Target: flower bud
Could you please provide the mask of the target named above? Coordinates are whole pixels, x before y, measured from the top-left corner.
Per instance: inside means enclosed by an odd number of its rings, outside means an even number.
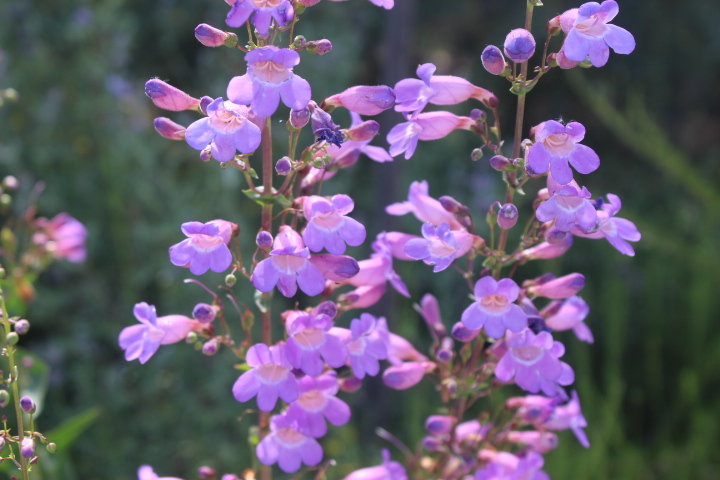
[[[556,53],[554,58],[555,62],[560,68],[565,69],[570,69],[578,66],[581,62],[571,60],[566,57],[564,50],[564,48],[561,48],[560,51]]]
[[[470,113],[470,118],[471,118],[477,122],[482,123],[486,122],[487,116],[487,115],[485,111],[478,109],[473,109]]]
[[[545,232],[544,237],[547,242],[552,245],[558,245],[563,243],[566,239],[566,237],[570,235],[568,232],[564,232],[554,227],[552,227]]]
[[[462,322],[458,322],[453,326],[452,331],[452,337],[462,342],[468,342],[472,340],[478,336],[481,330],[482,329],[473,330],[466,328]]]
[[[547,31],[550,36],[554,36],[559,34],[562,30],[561,23],[561,16],[557,15],[559,16],[554,17],[548,21],[546,28]]]
[[[35,452],[35,445],[33,437],[27,437],[22,440],[20,450],[21,456],[28,459],[34,456]]]
[[[211,147],[209,146],[199,152],[200,159],[204,162],[206,162],[212,159]]]
[[[264,249],[268,249],[272,248],[273,244],[273,237],[268,231],[262,230],[257,234],[256,239],[256,243],[259,248]]]
[[[504,45],[504,52],[510,59],[517,63],[523,63],[533,56],[536,44],[532,34],[527,30],[520,28],[511,31],[507,36]]]
[[[164,109],[172,111],[181,111],[198,108],[200,100],[192,97],[180,90],[158,79],[151,79],[145,83],[145,93],[153,102],[157,106]]]
[[[204,303],[200,303],[195,306],[192,312],[193,317],[199,322],[203,324],[208,324],[212,322],[215,318],[218,308],[218,307]]]
[[[192,331],[188,333],[185,339],[185,342],[188,344],[193,344],[197,341],[198,337],[196,332]]]
[[[482,147],[480,148],[475,148],[471,153],[471,159],[474,163],[475,162],[479,160],[483,157],[484,153]]]
[[[1,390],[0,391],[0,408],[4,408],[8,405],[10,398],[9,392],[7,390],[3,389]]]
[[[513,227],[517,223],[518,217],[518,211],[517,207],[513,204],[507,203],[500,208],[498,215],[498,223],[502,229],[509,229]]]
[[[489,161],[492,168],[498,171],[504,171],[513,163],[509,159],[502,155],[494,155]]]
[[[217,47],[222,46],[235,47],[238,43],[238,38],[236,34],[223,31],[204,23],[199,25],[195,29],[195,37],[204,45],[210,47]]]
[[[55,443],[51,442],[47,444],[46,448],[49,453],[53,454],[57,453],[57,446]]]
[[[306,43],[306,49],[309,53],[319,55],[323,55],[330,52],[332,49],[332,43],[327,39],[322,39],[315,41],[310,41]]]
[[[370,86],[354,86],[340,93],[327,98],[323,103],[323,107],[337,107],[341,106],[353,112],[363,115],[376,115],[387,109],[392,108],[395,103],[396,97],[392,88],[386,85]]]
[[[198,476],[199,476],[201,480],[214,480],[216,477],[216,471],[212,468],[208,466],[201,466],[198,470]]]
[[[425,428],[427,432],[431,435],[437,436],[442,435],[449,433],[452,429],[455,421],[454,417],[450,416],[438,415],[435,415],[428,417],[425,423]]]
[[[235,275],[233,274],[228,274],[225,278],[225,285],[228,287],[232,287],[237,283],[237,279]]]
[[[469,211],[468,207],[462,204],[451,196],[441,196],[438,200],[444,209],[449,212],[454,214],[458,214],[469,215]]]
[[[338,379],[339,386],[340,390],[351,393],[355,392],[361,388],[362,384],[362,380],[356,377],[352,376],[353,377],[347,377]]]
[[[277,173],[282,176],[286,176],[291,173],[292,169],[292,164],[290,159],[286,155],[277,161],[275,167]]]
[[[30,323],[29,321],[25,319],[20,319],[22,320],[18,320],[15,324],[14,327],[15,333],[16,331],[18,335],[23,335],[27,333],[29,331],[30,327]]]
[[[31,414],[35,413],[36,409],[36,407],[35,403],[31,398],[27,396],[23,396],[20,400],[20,405],[23,411],[24,411],[29,414]]]
[[[154,119],[153,123],[156,130],[159,134],[165,138],[173,140],[184,140],[185,136],[186,128],[165,117],[159,117]]]
[[[8,194],[3,192],[0,196],[0,205],[5,206],[9,206],[12,202],[12,197]]]
[[[438,360],[443,363],[447,363],[451,361],[454,355],[453,346],[453,340],[449,337],[444,337],[441,342],[441,348],[437,350],[436,356]]]
[[[10,190],[14,190],[18,188],[19,183],[16,177],[15,177],[11,175],[5,177],[2,181],[2,188]]]
[[[481,60],[484,67],[488,72],[494,75],[500,75],[505,69],[505,60],[499,48],[493,45],[488,45],[483,51],[481,55]]]
[[[202,348],[202,352],[204,355],[211,356],[215,355],[219,349],[219,342],[217,338],[213,338],[203,344]]]
[[[435,368],[434,362],[406,362],[400,365],[387,368],[383,374],[383,382],[389,387],[398,390],[402,390],[410,388],[420,382],[425,374]]]
[[[311,114],[310,110],[307,108],[300,110],[291,110],[290,116],[288,121],[289,125],[295,129],[300,129],[304,127],[309,122]]]
[[[429,451],[441,451],[443,448],[443,444],[442,440],[437,438],[431,437],[423,437],[422,444],[425,449]]]
[[[347,130],[347,135],[349,140],[358,141],[366,141],[370,140],[375,137],[378,133],[380,129],[379,123],[373,120],[369,120],[352,127]]]
[[[19,334],[15,332],[11,332],[7,334],[6,339],[6,345],[11,346],[13,346],[17,344],[19,340]]]
[[[527,431],[510,431],[507,436],[507,440],[513,443],[521,443],[533,450],[539,453],[544,454],[558,447],[559,442],[557,437],[558,436],[551,432]]]
[[[323,314],[328,315],[332,319],[337,315],[338,311],[337,305],[331,301],[326,301],[321,303],[312,309],[312,313],[317,316]]]
[[[538,284],[528,287],[528,293],[533,295],[540,296],[552,299],[564,299],[577,294],[585,285],[585,277],[581,274],[577,273],[573,273]]]

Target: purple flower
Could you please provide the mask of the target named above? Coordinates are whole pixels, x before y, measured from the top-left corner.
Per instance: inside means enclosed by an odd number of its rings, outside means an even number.
[[[398,292],[409,298],[410,296],[406,286],[400,277],[393,269],[393,258],[391,249],[385,238],[386,234],[381,232],[372,246],[375,253],[371,254],[371,258],[358,262],[359,272],[353,277],[347,280],[346,283],[359,287],[368,286],[377,286],[384,285],[389,281]]]
[[[565,349],[562,343],[554,341],[551,334],[547,332],[541,332],[536,336],[531,330],[527,329],[517,334],[513,334],[507,341],[508,351],[500,360],[496,367],[495,374],[499,381],[507,382],[514,378],[518,386],[531,393],[542,391],[547,396],[564,395],[564,391],[557,385],[570,385],[574,380],[574,373],[571,367],[558,359],[564,354]]]
[[[79,221],[68,214],[63,212],[57,215],[49,221],[43,217],[36,219],[36,226],[41,229],[32,236],[33,243],[40,245],[53,256],[58,259],[66,259],[71,262],[76,263],[84,262],[87,256],[86,241],[88,234],[86,227]]]
[[[233,258],[227,245],[230,239],[229,234],[222,234],[219,222],[230,223],[216,220],[204,224],[199,222],[189,222],[182,224],[181,228],[184,234],[190,238],[170,247],[169,252],[170,259],[173,264],[179,266],[188,266],[192,274],[199,275],[204,274],[208,269],[218,273],[225,271],[232,264]]]
[[[582,5],[577,12],[577,17],[573,23],[573,27],[568,33],[562,48],[567,59],[578,62],[582,62],[589,56],[592,64],[596,67],[600,67],[606,64],[609,56],[609,47],[619,54],[629,54],[635,49],[635,41],[633,35],[623,28],[607,23],[613,19],[619,11],[618,3],[613,0],[606,0],[601,4],[594,2],[589,2]]]
[[[198,41],[204,45],[210,47],[217,47],[225,45],[230,46],[236,46],[238,40],[236,35],[218,29],[207,24],[202,23],[195,28],[195,36]]]
[[[483,51],[481,55],[481,60],[484,67],[488,72],[494,75],[500,75],[505,70],[506,64],[502,53],[498,47],[493,45],[488,45]]]
[[[332,118],[329,114],[312,102],[310,107],[312,111],[311,118],[313,135],[317,136],[317,142],[325,141],[338,147],[340,147],[344,140],[339,126],[333,122]]]
[[[158,349],[160,345],[175,343],[185,339],[188,333],[200,326],[199,322],[181,315],[173,315],[157,318],[155,307],[143,302],[135,305],[133,311],[136,318],[141,324],[124,328],[119,336],[119,345],[125,352],[125,360],[130,361],[138,359],[142,365],[147,362]]]
[[[263,260],[256,266],[251,279],[253,285],[262,292],[269,292],[277,285],[281,293],[288,298],[296,294],[298,285],[305,294],[312,296],[318,295],[324,290],[325,278],[317,266],[309,261],[310,255],[309,250],[305,247],[299,234],[287,226],[282,226],[279,233],[275,238],[273,244],[274,249],[270,253],[270,257]]]
[[[544,466],[544,461],[541,455],[535,452],[529,452],[522,458],[507,452],[501,452],[486,450],[482,450],[479,455],[484,460],[489,461],[488,465],[476,471],[475,480],[550,480],[549,475],[540,469]]]
[[[139,467],[137,474],[139,480],[183,480],[177,477],[160,477],[156,474],[151,466],[147,465],[143,465]]]
[[[542,276],[532,282],[527,282],[524,285],[528,287],[527,294],[533,296],[540,296],[552,299],[564,299],[572,296],[578,293],[585,285],[585,277],[581,274],[575,273],[556,278],[554,274],[550,273]]]
[[[413,118],[404,113],[408,122],[401,123],[393,127],[387,136],[387,140],[390,145],[389,154],[394,157],[404,152],[404,158],[409,159],[414,153],[417,147],[418,140],[428,141],[443,138],[456,129],[470,130],[476,123],[471,117],[462,117],[446,111],[431,112],[421,113]]]
[[[340,93],[327,98],[323,102],[323,106],[344,107],[350,111],[362,115],[376,115],[393,106],[396,99],[393,89],[385,85],[377,86],[354,86]]]
[[[428,222],[422,225],[422,233],[424,238],[411,239],[405,244],[404,252],[410,257],[418,260],[422,260],[428,265],[434,265],[434,272],[442,271],[451,265],[455,259],[461,257],[469,251],[472,245],[472,235],[462,230],[454,231],[450,230],[450,226],[445,222],[441,223],[438,227],[434,227],[431,223]]]
[[[256,150],[260,144],[262,138],[260,130],[248,117],[250,113],[249,109],[242,105],[237,105],[229,101],[223,101],[221,97],[217,97],[206,109],[208,117],[198,120],[190,125],[185,132],[185,139],[190,146],[197,150],[204,150],[209,144],[213,158],[220,162],[227,162],[234,158],[236,150],[242,153],[250,153]]]
[[[564,254],[573,244],[573,236],[569,234],[565,234],[560,242],[558,243],[543,242],[522,252],[521,256],[524,259],[547,259],[556,258]]]
[[[564,186],[572,181],[572,172],[568,165],[572,165],[579,173],[586,174],[593,172],[599,167],[600,161],[598,155],[587,146],[578,144],[584,138],[585,132],[584,126],[577,122],[571,122],[565,125],[553,120],[542,123],[536,135],[536,141],[528,151],[527,168],[529,173],[538,175],[547,172],[549,168],[552,175],[556,182]]]
[[[293,73],[292,68],[300,62],[299,54],[295,50],[281,49],[275,46],[267,46],[252,50],[246,54],[245,59],[248,65],[247,73],[242,76],[234,77],[229,83],[227,93],[229,98],[237,104],[250,105],[253,112],[264,118],[272,116],[279,104],[281,97],[284,104],[293,110],[302,110],[307,107],[311,97],[311,90],[308,82]]]
[[[572,329],[579,340],[592,344],[594,341],[592,333],[587,325],[583,321],[589,313],[589,308],[586,302],[580,296],[573,296],[562,302],[558,301],[552,302],[540,312],[546,318],[545,322],[547,326],[553,329],[553,331],[562,331]]]
[[[345,216],[355,208],[352,199],[345,195],[339,194],[332,197],[331,201],[319,196],[306,197],[303,205],[304,213],[308,223],[302,235],[306,246],[312,251],[318,252],[325,248],[331,253],[337,255],[342,255],[346,249],[346,245],[356,246],[360,245],[365,241],[366,235],[365,227],[357,221]]]
[[[154,119],[153,123],[156,130],[159,134],[165,138],[173,140],[183,140],[185,137],[186,128],[185,127],[174,122],[166,117],[159,117]]]
[[[472,331],[484,327],[490,337],[499,338],[505,335],[506,328],[513,332],[519,332],[527,327],[527,315],[519,306],[513,303],[518,297],[520,290],[517,284],[511,279],[502,279],[498,281],[489,276],[481,278],[475,285],[474,290],[476,301],[463,312],[461,319],[464,326]]]
[[[268,36],[271,22],[274,17],[279,27],[285,27],[294,19],[294,11],[291,3],[287,0],[226,0],[228,4],[232,5],[232,9],[228,14],[226,20],[227,25],[233,27],[238,28],[242,27],[252,14],[253,15],[252,22],[260,35],[264,37]]]
[[[517,63],[523,63],[533,56],[535,51],[536,43],[531,33],[527,29],[519,28],[513,30],[508,34],[504,43],[504,52],[511,60]]]
[[[569,232],[576,224],[586,230],[594,227],[597,223],[598,216],[594,204],[587,200],[592,195],[584,186],[581,190],[574,180],[566,185],[561,185],[554,181],[551,174],[548,178],[548,189],[551,196],[548,200],[539,205],[536,211],[536,218],[543,223],[555,220],[555,228],[562,232]]]
[[[570,401],[565,405],[558,406],[554,409],[549,418],[537,427],[552,430],[560,430],[571,429],[579,441],[585,448],[589,448],[590,444],[583,428],[587,426],[587,422],[582,413],[577,392],[573,390]]]
[[[367,313],[362,313],[359,319],[352,320],[350,331],[336,328],[330,331],[335,332],[345,338],[350,355],[349,356],[350,362],[354,375],[360,379],[364,378],[366,374],[372,376],[378,375],[380,368],[379,361],[388,358],[388,351],[386,343],[380,336],[376,330],[377,322],[376,318]]]
[[[347,404],[335,396],[338,392],[339,388],[338,382],[334,372],[315,378],[306,376],[299,380],[300,397],[288,407],[288,415],[297,421],[298,430],[304,434],[316,438],[323,437],[327,432],[327,426],[325,419],[334,425],[339,426],[346,424],[351,416],[351,410]]]
[[[361,469],[352,472],[342,480],[408,480],[407,474],[404,468],[399,462],[391,461],[391,457],[389,452],[386,448],[382,450],[383,462],[381,465]]]
[[[383,382],[389,387],[398,390],[402,390],[410,388],[420,382],[426,373],[428,373],[435,369],[436,364],[428,361],[417,362],[411,361],[388,367],[383,374]]]
[[[323,359],[332,369],[342,367],[348,359],[348,351],[346,345],[339,339],[328,332],[333,326],[332,319],[327,315],[322,314],[315,316],[308,314],[302,314],[295,317],[292,322],[288,321],[286,327],[289,337],[286,342],[286,353],[289,363],[294,367],[300,369],[308,375],[314,377],[320,375],[324,369]]]
[[[619,197],[613,194],[607,194],[608,203],[603,203],[600,209],[597,210],[598,224],[597,229],[594,228],[590,231],[584,231],[578,227],[572,228],[571,233],[578,236],[597,239],[605,237],[613,247],[617,249],[620,253],[630,256],[634,256],[634,248],[626,241],[640,241],[641,235],[634,223],[626,219],[615,217],[622,205]]]
[[[280,469],[287,473],[293,473],[300,469],[303,463],[309,466],[315,466],[321,462],[323,455],[322,447],[316,440],[299,432],[297,422],[290,414],[272,416],[270,424],[270,433],[262,439],[256,448],[256,453],[259,461],[265,465],[279,464]]]
[[[35,446],[34,437],[25,437],[21,442],[20,453],[23,458],[29,459],[35,456]]]
[[[246,357],[246,362],[252,369],[242,374],[234,384],[232,390],[235,399],[240,402],[246,402],[257,395],[257,405],[260,410],[268,412],[273,410],[279,397],[284,401],[288,403],[295,401],[299,395],[297,380],[291,371],[292,367],[287,359],[284,345],[275,345],[271,347],[261,343],[249,348]]]
[[[541,454],[546,453],[554,449],[559,445],[559,441],[556,435],[552,433],[543,431],[510,431],[507,435],[507,440],[513,443],[522,444],[525,449],[530,449]]]
[[[157,106],[164,109],[172,111],[180,111],[193,109],[197,109],[200,104],[200,100],[190,96],[184,92],[172,86],[161,80],[155,78],[147,81],[145,85],[145,93],[153,102]]]
[[[391,215],[404,215],[408,213],[413,213],[417,219],[424,222],[428,222],[435,226],[439,226],[443,222],[448,223],[450,227],[454,230],[464,229],[463,225],[457,221],[454,215],[446,210],[438,200],[429,196],[429,188],[428,181],[413,181],[409,189],[408,201],[391,204],[386,208],[386,212]]]

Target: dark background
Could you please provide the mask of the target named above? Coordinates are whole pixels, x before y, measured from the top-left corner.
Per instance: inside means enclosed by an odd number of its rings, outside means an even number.
[[[63,479],[131,479],[140,464],[151,463],[159,474],[195,478],[195,468],[206,463],[223,472],[239,472],[252,461],[246,438],[253,416],[236,421],[246,407],[234,401],[229,390],[237,374],[226,351],[210,359],[182,344],[162,348],[146,366],[125,362],[116,342],[121,329],[134,323],[131,305],[142,300],[157,305],[159,314],[188,313],[196,302],[210,300],[199,287],[182,283],[189,273],[170,264],[166,249],[183,238],[178,226],[185,221],[221,218],[238,222],[245,233],[257,230],[259,209],[240,193],[245,183],[235,171],[220,171],[215,161],[204,165],[186,144],[163,139],[152,130],[152,118],[166,115],[187,126],[196,116],[159,111],[143,94],[143,83],[157,76],[197,97],[223,95],[229,79],[246,71],[241,51],[203,48],[192,35],[198,22],[223,27],[228,7],[223,1],[139,0],[3,0],[0,4],[0,88],[15,87],[21,99],[0,109],[0,175],[17,175],[26,193],[38,179],[48,184],[40,200],[40,213],[49,216],[66,210],[89,227],[89,258],[85,265],[57,264],[40,278],[37,299],[26,312],[34,327],[23,343],[51,364],[51,382],[39,428],[48,430],[91,407],[100,407],[103,413],[72,447]],[[615,23],[633,32],[638,46],[631,56],[614,55],[603,69],[551,71],[529,95],[525,128],[551,118],[581,121],[588,130],[584,143],[600,153],[602,168],[583,180],[593,195],[619,194],[624,206],[619,216],[633,220],[643,234],[633,259],[621,255],[606,242],[580,239],[564,258],[523,267],[516,278],[530,278],[543,272],[586,274],[588,284],[581,293],[592,309],[586,321],[595,334],[595,345],[580,344],[569,332],[558,338],[568,346],[565,361],[574,366],[592,448],[584,451],[569,432],[560,433],[561,447],[546,456],[546,469],[554,479],[716,479],[719,466],[720,302],[720,255],[717,248],[720,222],[719,159],[720,5],[714,1],[624,0]],[[505,81],[484,72],[478,56],[487,44],[501,45],[508,30],[523,26],[524,0],[400,0],[390,13],[363,0],[334,3],[326,0],[308,10],[295,30],[309,39],[330,38],[335,49],[323,58],[304,55],[295,72],[312,82],[315,101],[356,84],[390,84],[413,75],[417,63],[434,62],[440,74],[461,75],[499,95],[508,152],[516,102]],[[365,158],[327,183],[322,193],[346,192],[357,200],[356,218],[367,226],[370,239],[383,229],[419,232],[415,219],[387,217],[382,207],[405,198],[410,181],[428,179],[432,196],[453,195],[472,208],[477,224],[502,192],[500,178],[484,160],[473,164],[468,155],[479,144],[469,132],[456,132],[443,140],[421,144],[412,160],[379,165]],[[388,445],[372,433],[380,425],[411,446],[422,437],[422,423],[435,406],[429,381],[407,392],[393,392],[368,380],[365,391],[343,396],[357,412],[351,425],[332,429],[324,444],[327,457],[339,459],[329,478],[339,478],[354,468],[379,463],[379,449]],[[455,323],[466,305],[467,288],[451,269],[436,275],[421,263],[398,263],[397,269],[410,286],[412,301],[394,294],[372,311],[387,316],[392,328],[424,349],[429,339],[411,305],[430,290],[440,298],[446,324]],[[535,10],[534,32],[538,43],[544,42],[544,21],[580,3],[551,0]],[[529,186],[520,206],[523,223],[537,186]],[[392,112],[380,118],[386,130],[402,118]],[[285,147],[284,126],[278,123],[276,152]],[[369,243],[351,251],[358,259],[369,255]],[[451,109],[461,115],[478,105],[468,103]],[[222,275],[203,276],[208,285],[220,284]],[[338,111],[334,119],[347,126],[347,114]],[[249,292],[248,284],[240,281],[236,291]],[[386,146],[382,136],[372,143]]]

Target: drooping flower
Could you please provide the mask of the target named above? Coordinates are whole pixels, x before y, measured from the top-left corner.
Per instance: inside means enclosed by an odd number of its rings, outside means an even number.
[[[498,281],[489,276],[481,278],[475,285],[474,290],[476,301],[463,312],[461,319],[464,326],[471,330],[479,329],[484,327],[490,337],[499,338],[505,335],[505,330],[508,329],[513,332],[519,332],[527,327],[527,315],[519,306],[513,303],[518,297],[520,290],[517,284],[511,279],[502,279]]]
[[[397,97],[391,87],[384,85],[378,86],[354,86],[340,93],[327,98],[323,101],[323,106],[344,107],[350,111],[362,115],[376,115],[393,106]]]
[[[340,426],[346,424],[351,416],[351,410],[347,404],[335,396],[339,389],[338,381],[333,371],[316,378],[306,376],[299,380],[300,397],[288,407],[288,414],[296,420],[299,431],[306,435],[316,438],[323,437],[327,432],[326,418],[332,425]]]
[[[155,78],[147,81],[145,85],[145,93],[153,102],[157,106],[164,109],[172,111],[180,111],[193,109],[197,109],[200,104],[200,100],[193,97],[161,80]]]
[[[273,243],[274,250],[270,251],[270,257],[263,260],[256,266],[251,279],[253,285],[262,292],[269,292],[277,285],[281,293],[288,298],[295,295],[298,287],[309,296],[314,296],[319,294],[324,290],[325,278],[320,270],[314,264],[309,261],[310,255],[308,248],[304,246],[300,235],[287,225],[281,227]]]
[[[322,447],[315,439],[298,431],[297,421],[288,413],[280,415],[274,415],[270,422],[270,433],[262,439],[256,448],[256,453],[259,461],[265,465],[271,465],[277,463],[281,470],[287,473],[293,473],[300,469],[301,465],[315,466],[321,462],[323,455]]]
[[[197,150],[203,150],[210,144],[212,156],[219,162],[228,162],[235,156],[236,150],[242,153],[250,153],[256,150],[261,143],[262,137],[260,129],[247,117],[251,114],[248,108],[243,105],[237,105],[218,97],[206,109],[208,116],[193,123],[188,127],[185,133],[185,139],[190,146]]]
[[[547,396],[566,395],[558,385],[570,385],[574,380],[574,372],[569,365],[559,360],[565,351],[563,344],[554,340],[549,332],[541,332],[536,336],[529,328],[513,335],[507,340],[508,351],[500,360],[496,367],[495,374],[500,381],[507,382],[514,378],[518,386],[531,393],[537,393],[541,391]]]
[[[602,4],[595,2],[589,2],[582,5],[577,11],[577,16],[573,23],[573,27],[568,33],[562,48],[567,59],[574,61],[582,62],[589,56],[591,63],[596,67],[601,67],[606,64],[609,57],[609,47],[619,54],[629,54],[635,49],[635,41],[633,35],[625,29],[608,23],[616,16],[619,11],[618,3],[614,0],[605,0]]]
[[[585,276],[579,273],[574,273],[556,278],[554,274],[550,273],[542,276],[534,280],[524,282],[523,285],[527,287],[527,294],[533,296],[540,296],[552,299],[564,299],[577,294],[585,285]]]
[[[410,297],[407,287],[397,273],[393,270],[393,258],[392,251],[385,238],[387,234],[384,232],[377,236],[376,240],[372,245],[374,252],[369,259],[358,262],[359,272],[353,277],[344,282],[358,287],[369,286],[383,286],[389,281],[397,291],[406,297]]]
[[[144,365],[161,346],[174,343],[184,340],[191,331],[200,328],[200,323],[182,315],[171,315],[158,318],[155,307],[142,302],[135,305],[133,311],[135,317],[141,324],[124,328],[119,335],[119,345],[125,352],[125,360],[130,361],[137,359]]]
[[[259,116],[264,118],[272,116],[278,107],[281,97],[284,104],[293,110],[302,110],[307,107],[311,97],[311,91],[309,83],[304,79],[294,74],[292,68],[300,62],[299,54],[295,50],[281,49],[275,46],[266,46],[249,51],[245,57],[248,67],[246,75],[234,77],[229,83],[227,93],[230,100],[237,104],[250,105],[253,112]]]
[[[597,229],[593,228],[589,231],[585,231],[578,227],[573,228],[570,232],[575,235],[587,238],[606,238],[614,248],[615,248],[621,253],[630,256],[634,256],[634,249],[627,241],[640,241],[641,235],[634,223],[626,219],[615,217],[622,205],[619,197],[613,194],[607,194],[608,203],[602,203],[602,206],[597,210],[598,222]]]
[[[463,225],[456,219],[454,215],[446,210],[438,200],[429,196],[429,188],[428,181],[413,181],[410,187],[407,201],[392,204],[386,207],[386,212],[391,215],[404,215],[408,213],[412,213],[421,221],[430,223],[435,226],[438,226],[444,222],[448,223],[452,230],[464,229]]]
[[[169,252],[170,259],[173,264],[179,266],[188,266],[191,272],[196,275],[204,274],[209,269],[215,272],[220,273],[228,269],[233,260],[232,255],[227,245],[230,240],[230,232],[225,224],[233,225],[222,220],[215,220],[204,224],[199,222],[189,222],[182,224],[181,228],[184,234],[190,238],[170,247]]]
[[[86,227],[79,221],[66,213],[61,213],[49,220],[41,217],[37,219],[35,224],[40,230],[33,235],[32,239],[35,244],[42,246],[43,249],[58,259],[65,259],[74,263],[79,263],[84,262],[87,256],[86,241],[88,234]]]
[[[527,165],[528,173],[539,175],[545,173],[549,169],[555,181],[562,185],[570,183],[573,179],[571,170],[568,163],[574,167],[579,173],[586,174],[593,172],[599,167],[600,161],[598,155],[590,148],[579,143],[585,136],[585,127],[577,122],[570,122],[566,126],[557,121],[551,120],[544,123],[536,134],[536,141],[528,151]]]
[[[177,477],[160,477],[156,474],[151,466],[147,465],[143,465],[139,467],[137,472],[138,480],[183,480]]]
[[[410,159],[415,151],[419,140],[429,141],[443,138],[456,129],[470,130],[476,123],[471,117],[458,116],[448,111],[422,112],[412,119],[405,113],[407,122],[401,123],[393,127],[387,136],[387,140],[390,144],[389,154],[394,157],[404,152],[404,159]]]
[[[333,368],[338,368],[344,365],[348,358],[348,351],[346,345],[339,339],[328,332],[333,326],[333,320],[327,315],[322,314],[315,316],[308,314],[301,314],[286,323],[286,328],[289,336],[286,342],[286,353],[289,363],[294,367],[300,369],[309,376],[315,377],[321,374],[324,368],[323,361]]]
[[[559,231],[568,232],[576,225],[584,229],[590,229],[596,225],[598,217],[594,205],[588,200],[593,195],[584,187],[580,188],[574,180],[566,185],[560,185],[554,180],[553,175],[548,175],[548,190],[551,196],[548,200],[539,205],[536,211],[536,218],[543,223],[555,220],[555,226]]]
[[[400,462],[392,461],[389,451],[386,449],[382,449],[383,463],[380,465],[361,469],[352,472],[342,480],[406,480],[408,479],[406,471]]]
[[[312,196],[305,198],[303,205],[304,213],[308,223],[302,235],[306,246],[312,251],[318,252],[325,248],[332,254],[339,255],[345,253],[346,245],[356,246],[360,245],[365,241],[366,235],[365,227],[356,220],[346,216],[354,209],[354,203],[351,198],[346,195],[339,194],[332,197],[331,201],[319,196]]]
[[[594,341],[592,333],[584,320],[589,313],[589,308],[586,302],[580,296],[571,296],[563,302],[557,301],[553,302],[547,306],[540,312],[546,319],[546,325],[556,331],[562,331],[572,329],[579,340],[592,344]]]
[[[449,223],[443,222],[437,228],[427,221],[422,227],[423,238],[411,239],[405,245],[404,252],[412,258],[423,261],[428,265],[434,265],[433,272],[439,272],[450,266],[456,258],[462,257],[471,249],[474,236],[463,230],[450,230]]]
[[[284,345],[276,345],[269,347],[265,344],[259,343],[249,348],[246,357],[247,364],[252,368],[240,376],[233,386],[232,391],[236,400],[240,402],[246,402],[257,395],[257,405],[260,410],[268,412],[273,410],[279,397],[287,403],[297,400],[299,393],[296,377],[292,373],[292,367],[287,359]]]
[[[540,425],[543,427],[552,430],[560,430],[571,429],[579,441],[585,448],[589,448],[590,444],[586,434],[582,428],[587,427],[587,422],[582,414],[577,391],[573,391],[569,402],[564,405],[556,406],[549,418]]]
[[[340,147],[344,141],[339,125],[335,124],[330,114],[318,107],[315,102],[310,102],[310,108],[312,112],[311,117],[311,122],[313,135],[317,137],[317,142],[325,141],[330,144]]]
[[[236,28],[243,27],[246,21],[252,16],[252,22],[260,35],[266,37],[269,33],[270,24],[274,18],[279,27],[286,27],[294,18],[294,10],[291,3],[287,0],[226,0],[232,7],[226,18],[227,25]]]

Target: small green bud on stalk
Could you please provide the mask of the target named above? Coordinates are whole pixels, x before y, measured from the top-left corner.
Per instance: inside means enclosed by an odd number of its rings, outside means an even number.
[[[225,283],[227,287],[232,287],[237,283],[237,279],[235,275],[233,274],[228,274],[225,278]]]
[[[6,345],[11,346],[13,346],[17,344],[19,340],[19,334],[15,332],[11,332],[7,334],[6,339]]]
[[[57,453],[57,446],[55,443],[51,442],[47,444],[46,448],[49,453],[53,454]]]

